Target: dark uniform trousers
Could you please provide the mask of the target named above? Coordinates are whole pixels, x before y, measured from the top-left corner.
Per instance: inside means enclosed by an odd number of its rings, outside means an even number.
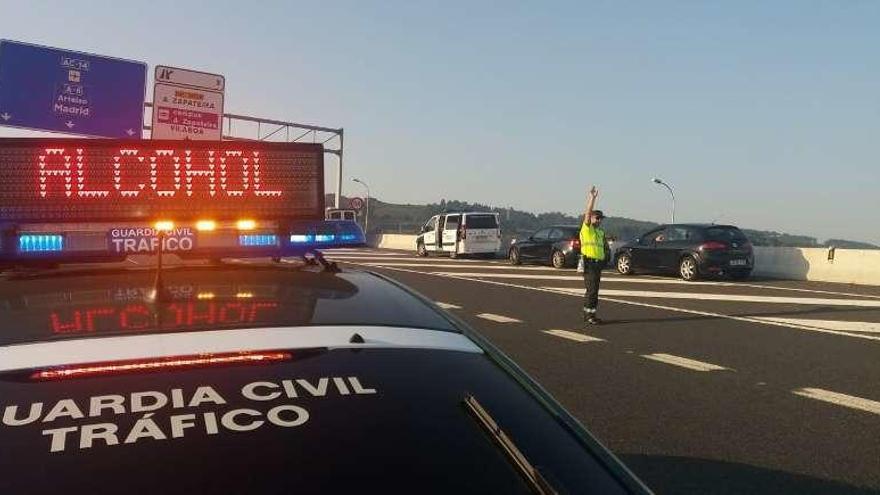
[[[598,295],[602,269],[604,264],[603,260],[597,260],[584,256],[584,268],[583,275],[585,288],[584,309],[584,317],[588,318],[595,315],[598,304]]]

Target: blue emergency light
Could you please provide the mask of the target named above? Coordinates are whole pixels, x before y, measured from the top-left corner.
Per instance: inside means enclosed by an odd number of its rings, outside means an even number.
[[[239,236],[239,246],[253,247],[278,246],[278,237],[274,234],[243,234]]]
[[[63,250],[63,236],[55,234],[23,234],[18,236],[18,246],[19,252],[26,253],[51,252],[59,252]]]

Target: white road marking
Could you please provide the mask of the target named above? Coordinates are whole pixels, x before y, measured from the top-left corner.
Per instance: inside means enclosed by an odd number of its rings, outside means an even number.
[[[857,293],[811,289],[788,287],[782,287],[769,285],[755,284],[744,282],[703,281],[701,282],[688,282],[681,280],[670,279],[675,281],[690,284],[702,284],[732,287],[737,287],[754,288],[768,290],[790,291],[831,295],[836,295],[852,297],[859,297],[875,299],[880,299],[880,295],[861,294]],[[641,278],[657,280],[657,281],[670,280],[668,277],[654,276],[642,276]]]
[[[687,309],[676,307],[605,297],[601,300],[621,304],[652,308],[687,314],[691,314],[716,318],[747,322],[795,329],[808,330],[823,333],[880,341],[880,336],[873,336],[856,333],[851,333],[832,330],[818,329],[818,328],[757,319],[750,317],[729,315],[720,313]],[[582,297],[582,293],[580,290],[573,292],[567,289],[557,289],[542,287],[535,287],[503,282],[457,276],[450,274],[429,273],[403,268],[389,268],[390,270],[425,275],[456,279],[505,287]]]
[[[655,361],[696,371],[706,372],[711,371],[720,371],[727,370],[734,371],[729,368],[705,362],[668,354],[658,353],[653,354],[642,355],[644,358]]]
[[[461,306],[456,305],[454,304],[437,301],[434,303],[441,308],[444,309],[461,309]]]
[[[555,270],[550,268],[538,267],[518,267],[500,263],[495,263],[488,265],[478,267],[464,264],[458,264],[458,261],[442,263],[420,262],[394,262],[388,263],[383,260],[373,260],[369,262],[359,263],[364,265],[380,267],[386,266],[389,267],[416,267],[439,268],[454,268],[474,270],[475,268],[493,270],[511,270],[518,271],[522,270],[537,271],[542,271]],[[470,260],[459,260],[464,261],[472,262]],[[582,281],[582,276],[577,278]]]
[[[655,275],[641,275],[616,278],[615,280],[628,283],[706,285],[725,287],[731,287],[752,288],[773,291],[785,291],[856,297],[871,299],[880,299],[880,295],[863,294],[847,292],[776,286],[744,282],[708,281],[697,281],[689,282],[679,279]],[[376,261],[394,260],[398,259],[403,261],[424,260],[422,264],[418,263],[406,264],[393,263],[383,264],[389,266],[435,266],[439,268],[458,268],[457,264],[442,264],[431,265],[432,261],[445,259],[441,257],[421,258],[411,257],[401,252],[361,251],[346,251],[345,255],[356,255],[350,259],[363,257],[358,255],[375,254],[383,257]],[[478,260],[468,259],[448,260],[449,263],[465,262],[470,263],[488,263],[482,268],[493,269],[503,269],[559,271],[551,267],[523,265],[514,266],[500,258],[496,260]],[[333,250],[326,253],[331,254],[341,251]],[[602,279],[611,279],[607,274]],[[577,281],[583,277],[577,276]]]
[[[583,277],[564,275],[557,275],[541,274],[543,275],[514,273],[513,274],[501,273],[464,272],[452,272],[460,276],[486,278],[509,279],[551,280],[562,280],[579,281],[583,282]],[[435,272],[438,274],[442,274],[445,272]]]
[[[401,255],[395,256],[374,256],[352,255],[332,255],[332,253],[326,257],[335,260],[354,262],[368,262],[385,264],[386,261],[396,261],[414,263],[419,263],[419,266],[445,261],[446,264],[473,264],[480,263],[499,264],[499,262],[488,262],[484,260],[462,259],[457,259],[453,260],[449,259],[435,258],[432,259]]]
[[[521,323],[522,321],[518,319],[505,316],[491,313],[480,313],[475,315],[476,317],[487,320],[499,323]]]
[[[324,251],[324,256],[338,258],[382,258],[380,259],[389,258],[401,258],[412,259],[416,257],[414,254],[408,256],[404,253],[377,253],[362,251],[358,253],[352,252]]]
[[[849,408],[868,412],[880,415],[880,402],[818,388],[801,388],[791,391],[796,395],[813,399]]]
[[[583,277],[579,275],[549,274],[496,273],[470,272],[449,272],[459,276],[502,279],[556,280],[573,281],[583,283]],[[602,281],[612,283],[639,283],[658,284],[655,280],[636,279],[620,276],[609,276],[603,275]],[[692,283],[681,280],[672,280],[659,283],[682,284],[690,285]],[[506,267],[480,267],[486,269],[503,269]],[[448,272],[436,272],[436,274],[441,275]],[[473,268],[469,266],[457,268]],[[386,266],[396,266],[391,263]],[[510,267],[518,271],[519,268]],[[548,270],[541,268],[536,268],[539,270]],[[383,266],[380,263],[376,266]],[[701,282],[692,282],[698,284]],[[535,268],[526,268],[529,269],[537,269]]]
[[[672,292],[600,289],[600,295],[623,297],[704,300],[727,302],[740,302],[786,304],[837,306],[880,307],[880,300],[813,298],[797,298],[793,297],[721,294],[690,292]],[[543,287],[555,291],[575,292],[582,295],[583,289],[552,287]]]
[[[759,320],[765,320],[780,323],[784,323],[810,327],[815,327],[820,329],[837,330],[847,332],[880,333],[880,323],[869,322],[831,320],[799,319],[791,318],[765,317],[753,316],[752,318]]]
[[[544,330],[543,333],[579,342],[604,342],[604,339],[594,337],[571,331],[564,330],[558,329],[553,329],[549,330]]]

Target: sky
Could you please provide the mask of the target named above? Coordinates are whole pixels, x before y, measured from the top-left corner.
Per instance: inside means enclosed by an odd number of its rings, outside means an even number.
[[[368,183],[374,196],[388,202],[423,203],[454,199],[539,212],[581,212],[590,184],[600,188],[599,205],[607,214],[666,223],[670,215],[670,194],[650,180],[659,176],[675,189],[677,221],[717,221],[752,228],[880,243],[880,159],[880,28],[880,2],[852,0],[836,2],[803,1],[507,2],[455,1],[213,2],[54,2],[1,0],[2,38],[143,61],[151,66],[168,65],[224,74],[227,112],[345,129],[344,195],[361,195],[364,189],[349,180],[353,175]],[[334,159],[328,159],[328,175],[335,177]],[[0,128],[0,136],[17,133]]]

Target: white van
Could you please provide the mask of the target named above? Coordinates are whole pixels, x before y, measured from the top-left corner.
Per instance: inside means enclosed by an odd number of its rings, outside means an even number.
[[[419,256],[427,256],[431,253],[447,253],[453,258],[459,255],[478,255],[495,256],[501,246],[501,235],[498,218],[498,214],[489,212],[467,212],[465,213],[447,213],[434,216],[425,224],[417,238],[416,247]]]

